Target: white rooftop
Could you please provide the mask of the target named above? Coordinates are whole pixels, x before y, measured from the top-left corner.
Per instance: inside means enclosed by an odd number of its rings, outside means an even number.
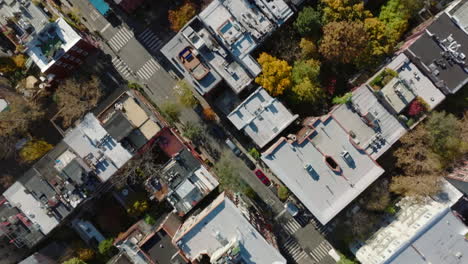
[[[429,78],[415,66],[403,52],[389,63],[386,67],[394,70],[398,73],[398,77],[406,83],[410,89],[412,93],[422,98],[430,107],[430,110],[434,108],[441,102],[445,99],[445,95],[435,86]]]
[[[241,213],[241,212],[231,201],[222,194],[217,198],[206,208],[199,214],[185,221],[176,233],[173,240],[188,259],[193,260],[205,253],[212,259],[216,259],[232,244],[239,243],[240,247],[240,255],[246,264],[285,264],[286,261],[279,251],[267,242],[263,237],[249,222]]]
[[[288,109],[277,99],[270,96],[264,88],[260,87],[246,99],[235,109],[228,115],[228,118],[238,130],[241,130],[249,136],[260,148],[264,146],[278,135],[296,119],[297,119],[298,115],[292,115]]]
[[[109,178],[133,156],[129,151],[122,147],[122,145],[110,136],[102,126],[97,118],[92,113],[88,113],[84,117],[82,121],[65,136],[64,141],[74,151],[90,165],[94,167],[96,173],[101,180],[105,181]]]
[[[9,202],[11,205],[16,207],[22,211],[28,218],[31,222],[39,228],[42,233],[46,235],[54,229],[59,223],[54,217],[47,214],[47,210],[43,206],[40,201],[36,200],[26,189],[18,180],[13,185],[4,192],[3,195]]]
[[[294,139],[281,138],[275,145],[262,154],[262,159],[271,169],[275,174],[295,195],[320,222],[325,225],[382,174],[384,170],[363,150],[353,143],[351,138],[336,120],[331,115],[322,120],[318,119],[312,124],[308,124],[309,129],[304,135]]]
[[[350,134],[355,134],[354,142],[363,148],[372,158],[376,159],[384,153],[402,136],[406,133],[405,127],[381,104],[368,86],[363,85],[352,92],[351,104],[346,104],[340,105],[333,109],[331,113],[333,116],[343,127]]]
[[[8,105],[8,102],[4,99],[0,98],[0,112],[1,112],[7,109]]]
[[[64,54],[76,44],[81,38],[78,34],[63,18],[59,18],[54,22],[50,23],[31,41],[27,45],[27,53],[40,69],[43,73],[60,58]],[[57,50],[52,54],[43,54],[49,50]]]
[[[455,1],[448,7],[446,11],[466,33],[468,34],[468,1],[464,0],[459,0]]]
[[[444,191],[436,197],[432,198],[428,198],[423,202],[407,197],[400,201],[397,205],[400,209],[397,213],[394,219],[389,219],[383,223],[381,228],[368,240],[355,245],[351,248],[360,262],[364,264],[397,263],[425,264],[428,263],[445,263],[458,264],[467,263],[468,244],[464,239],[464,235],[468,232],[468,228],[458,219],[451,212],[450,207],[463,196],[452,186],[446,182],[444,184]],[[458,258],[458,252],[461,253]]]

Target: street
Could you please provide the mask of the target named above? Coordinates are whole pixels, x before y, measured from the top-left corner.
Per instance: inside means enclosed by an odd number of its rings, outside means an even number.
[[[160,106],[169,101],[177,101],[173,88],[177,81],[174,73],[169,73],[171,69],[165,69],[158,58],[153,56],[154,52],[164,44],[159,37],[149,30],[141,32],[137,37],[124,22],[117,27],[112,26],[105,17],[101,16],[87,0],[73,1],[73,6],[78,9],[80,14],[84,17],[83,22],[92,32],[98,32],[102,39],[101,48],[105,54],[111,55],[111,63],[123,79],[142,84],[144,91],[151,101]],[[230,150],[222,140],[218,140],[205,132],[206,140],[213,149],[228,156],[238,169],[238,173],[242,178],[258,195],[267,205],[277,220],[275,229],[279,229],[280,235],[279,240],[280,248],[289,261],[297,263],[336,263],[329,255],[328,251],[333,248],[314,227],[310,222],[300,223],[285,211],[283,204],[273,192],[261,182],[245,164],[242,160],[232,154]],[[205,123],[193,109],[186,108],[181,111],[180,119],[181,123],[194,122],[205,128]],[[197,94],[196,98],[200,100],[202,105],[207,105],[206,100]],[[114,81],[118,83],[118,77]]]

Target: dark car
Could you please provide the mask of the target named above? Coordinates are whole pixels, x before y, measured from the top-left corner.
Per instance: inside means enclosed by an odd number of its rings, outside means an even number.
[[[271,181],[269,179],[263,172],[261,169],[256,169],[254,172],[258,179],[260,179],[260,180],[264,185],[269,186],[271,185]]]
[[[221,127],[217,125],[213,125],[210,130],[212,135],[219,139],[223,140],[227,137],[225,133]]]
[[[255,170],[256,166],[256,164],[250,160],[250,158],[246,156],[246,155],[242,153],[241,155],[240,153],[240,157],[246,165],[250,170]]]

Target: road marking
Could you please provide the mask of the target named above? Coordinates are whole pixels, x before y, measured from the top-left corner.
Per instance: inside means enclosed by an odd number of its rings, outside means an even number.
[[[324,240],[315,248],[315,249],[310,252],[310,255],[318,262],[320,261],[328,255],[329,255],[329,251],[333,248],[329,243],[328,241]]]
[[[149,29],[146,29],[146,30],[139,34],[138,37],[138,38],[143,45],[144,46],[151,52],[154,52],[158,50],[163,44],[163,43],[158,37],[158,36]]]
[[[94,22],[100,15],[97,11],[93,9],[90,15],[90,17]]]
[[[112,25],[109,23],[107,23],[105,27],[102,29],[101,29],[100,33],[102,33],[110,27]]]
[[[125,78],[126,78],[131,75],[131,71],[127,64],[117,57],[115,57],[112,59],[112,63],[118,72]]]
[[[130,39],[134,37],[133,32],[130,31],[124,27],[118,31],[108,42],[111,47],[116,51],[118,51],[126,45]]]
[[[137,75],[141,78],[147,80],[151,79],[152,75],[160,69],[160,65],[152,58],[151,58],[137,71]]]
[[[302,249],[298,243],[291,238],[290,238],[280,247],[284,250],[285,254],[292,258],[295,262],[297,262],[307,256],[307,253]]]

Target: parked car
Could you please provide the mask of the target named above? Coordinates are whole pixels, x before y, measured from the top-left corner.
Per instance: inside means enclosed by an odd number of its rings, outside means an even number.
[[[240,157],[244,162],[249,169],[251,170],[255,170],[256,168],[256,164],[250,160],[250,158],[246,155],[242,153],[240,156]]]
[[[269,179],[264,173],[261,169],[256,169],[254,172],[258,179],[260,179],[260,180],[264,185],[269,186],[271,185],[271,181]]]
[[[219,139],[224,139],[226,138],[226,134],[225,133],[221,127],[217,125],[213,125],[210,130],[212,135]]]
[[[295,204],[291,202],[288,202],[284,204],[284,207],[289,214],[294,217],[298,215],[299,213],[299,209]]]
[[[241,152],[237,146],[229,139],[226,139],[225,142],[227,145],[233,152],[236,156],[240,156]]]

